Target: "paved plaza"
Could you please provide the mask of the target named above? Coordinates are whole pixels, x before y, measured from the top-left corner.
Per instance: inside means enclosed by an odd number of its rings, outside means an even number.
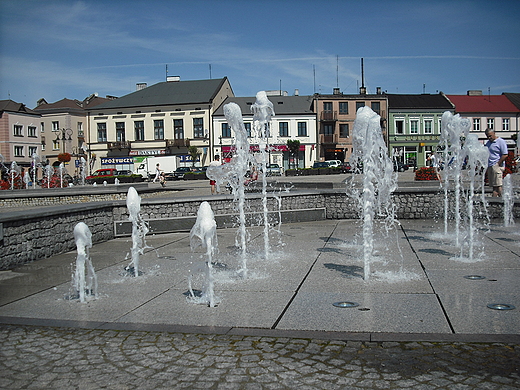
[[[370,273],[365,281],[361,222],[357,220],[328,220],[279,225],[269,233],[270,253],[264,254],[264,237],[262,227],[248,227],[245,279],[238,272],[245,264],[236,242],[236,229],[218,229],[218,252],[214,258],[216,307],[190,302],[190,287],[195,295],[205,287],[205,250],[190,250],[189,232],[146,236],[148,247],[140,258],[141,277],[129,277],[124,271],[132,242],[129,236],[94,245],[90,252],[98,280],[98,297],[83,303],[71,298],[71,274],[76,252],[66,253],[0,273],[0,388],[77,389],[133,389],[188,388],[227,389],[355,389],[359,388],[464,389],[520,389],[520,233],[517,226],[505,228],[499,220],[478,228],[474,242],[457,247],[454,226],[433,220],[403,220],[388,232],[377,222],[374,229],[375,251],[370,261]],[[460,241],[468,243],[461,231]]]

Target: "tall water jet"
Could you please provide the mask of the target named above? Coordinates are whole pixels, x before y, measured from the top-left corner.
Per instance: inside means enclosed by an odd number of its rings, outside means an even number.
[[[461,159],[466,162],[466,170],[469,180],[469,187],[466,200],[468,219],[468,223],[467,234],[468,238],[466,241],[468,248],[468,260],[473,261],[474,255],[475,233],[476,229],[475,226],[473,213],[476,178],[480,176],[480,186],[482,198],[484,194],[484,174],[482,174],[487,166],[488,156],[488,149],[478,140],[478,136],[475,134],[468,134],[465,140],[461,155]],[[461,246],[461,259],[463,256],[463,246]]]
[[[149,230],[147,225],[140,213],[140,207],[141,199],[134,187],[130,187],[127,194],[126,203],[129,215],[129,219],[132,223],[132,239],[131,258],[131,262],[125,269],[129,274],[136,277],[140,275],[139,266],[140,256],[146,247],[145,237]]]
[[[388,155],[380,124],[380,117],[367,106],[358,109],[353,131],[353,153],[351,157],[351,164],[356,167],[363,166],[363,187],[360,201],[361,205],[363,225],[363,243],[364,279],[368,280],[370,276],[370,267],[374,249],[373,228],[375,213],[381,218],[385,218],[385,224],[394,222],[395,208],[390,195],[397,187],[396,174],[393,170],[392,160]]]
[[[504,177],[503,182],[503,189],[502,193],[503,205],[503,210],[504,226],[509,227],[514,225],[513,208],[514,204],[513,189],[511,174],[509,174]]]
[[[9,189],[13,190],[15,186],[15,178],[16,178],[20,175],[21,171],[21,169],[15,161],[12,161],[9,172],[11,180],[11,188]]]
[[[247,137],[247,132],[244,125],[241,111],[239,105],[233,102],[224,105],[224,114],[227,121],[231,128],[235,133],[235,154],[233,158],[229,163],[218,166],[209,166],[206,173],[209,179],[216,181],[218,188],[227,181],[231,186],[235,201],[238,201],[239,219],[238,239],[241,241],[237,245],[241,250],[241,260],[242,266],[240,272],[245,279],[247,276],[247,259],[246,255],[247,247],[247,238],[245,214],[245,187],[244,182],[246,173],[249,168],[249,164],[252,160],[249,151],[249,143]]]
[[[44,169],[44,173],[46,178],[47,186],[47,188],[50,188],[51,182],[51,180],[55,172],[54,168],[50,165],[46,165]]]
[[[216,230],[217,226],[211,206],[207,201],[203,201],[199,207],[196,221],[190,232],[190,246],[192,251],[201,245],[206,251],[206,283],[202,291],[202,297],[195,297],[193,292],[189,298],[193,302],[207,304],[211,307],[215,307],[219,303],[214,294],[214,286],[213,255],[217,248],[217,237]]]
[[[262,203],[263,209],[264,241],[264,248],[265,258],[268,258],[270,249],[269,240],[269,227],[267,201],[267,159],[269,151],[268,141],[270,129],[270,123],[271,119],[275,114],[272,102],[270,102],[265,91],[259,91],[256,95],[256,102],[250,107],[253,114],[253,127],[258,138],[259,142],[259,147],[261,154],[261,171],[263,172],[262,179]]]
[[[81,157],[80,160],[80,173],[79,171],[80,183],[81,185],[85,185],[85,181],[87,174],[87,164],[85,158]]]
[[[32,163],[33,175],[32,179],[33,185],[33,189],[37,188],[36,187],[37,179],[37,173],[38,167],[42,167],[40,160],[40,158],[37,153],[33,153],[32,157],[31,155]]]
[[[80,302],[85,302],[87,296],[97,296],[97,277],[89,254],[89,250],[92,246],[92,235],[90,230],[86,224],[80,221],[74,228],[74,236],[77,249],[76,267],[73,276],[72,284],[75,294],[70,296],[79,298]]]
[[[471,124],[468,118],[461,118],[459,114],[454,115],[447,110],[443,115],[441,121],[441,141],[444,145],[445,177],[444,179],[445,183],[445,234],[447,234],[448,206],[448,195],[447,188],[449,180],[452,180],[454,184],[455,206],[454,210],[455,226],[455,234],[456,246],[459,246],[460,236],[460,223],[461,219],[460,210],[460,201],[462,186],[461,173],[464,161],[461,144],[463,139],[467,138]]]
[[[60,179],[60,188],[63,188],[63,176],[65,171],[65,167],[63,162],[62,162],[59,164],[58,171]]]

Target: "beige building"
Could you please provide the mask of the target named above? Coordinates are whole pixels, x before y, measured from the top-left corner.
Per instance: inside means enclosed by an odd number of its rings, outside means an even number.
[[[169,77],[168,81],[149,86],[138,84],[137,91],[87,110],[88,114],[88,133],[89,157],[93,163],[92,170],[103,168],[115,168],[121,170],[135,170],[135,166],[148,156],[172,156],[179,166],[193,165],[188,152],[189,145],[197,147],[200,154],[199,160],[195,162],[196,166],[208,165],[212,158],[213,146],[211,136],[213,130],[212,117],[214,110],[222,104],[227,97],[234,96],[231,86],[227,78],[206,80],[182,81],[177,77]]]

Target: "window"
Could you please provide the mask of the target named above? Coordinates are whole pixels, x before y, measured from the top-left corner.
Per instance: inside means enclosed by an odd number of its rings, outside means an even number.
[[[24,147],[22,146],[14,146],[14,156],[17,157],[24,157]]]
[[[77,122],[77,126],[78,136],[82,136],[84,135],[83,130],[83,122]]]
[[[347,138],[348,138],[350,134],[349,133],[349,124],[340,124],[340,137]]]
[[[432,120],[425,120],[424,123],[424,133],[427,134],[431,134],[433,133]]]
[[[154,120],[154,139],[157,140],[163,140],[164,138],[164,120],[160,119],[162,120]]]
[[[245,128],[247,133],[247,137],[252,137],[251,128],[251,122],[245,122],[244,125]]]
[[[380,102],[371,102],[371,108],[375,113],[380,114]]]
[[[29,155],[31,158],[35,155],[37,155],[37,147],[31,146],[30,145],[28,149],[29,151]]]
[[[145,140],[144,125],[144,121],[136,121],[134,122],[135,140],[138,141],[143,141]]]
[[[106,123],[98,123],[97,126],[97,134],[98,142],[107,142],[107,136]]]
[[[298,136],[307,136],[307,123],[305,122],[299,122],[297,123],[298,131]]]
[[[279,122],[279,136],[282,137],[287,137],[289,136],[288,127],[288,122]]]
[[[125,123],[123,122],[116,122],[116,141],[119,142],[125,142]]]
[[[41,122],[40,125],[40,132],[43,133],[44,133],[45,129],[45,125],[44,122]]]
[[[398,134],[404,134],[404,120],[400,119],[399,120],[395,120],[395,133]]]
[[[203,122],[203,118],[193,118],[193,122],[194,138],[204,138]]]
[[[332,109],[333,105],[332,107],[332,102],[324,102],[323,105],[323,111],[328,112],[330,112],[334,111]]]
[[[502,130],[505,131],[509,131],[509,118],[503,118],[502,123]]]
[[[53,151],[61,149],[60,148],[60,144],[58,140],[54,139],[53,142]]]
[[[14,125],[14,136],[23,136],[23,126],[21,125]]]
[[[488,118],[487,121],[487,128],[491,130],[494,130],[494,118]]]
[[[221,130],[221,137],[224,138],[231,138],[231,129],[228,123],[222,123]]]
[[[473,130],[476,131],[480,131],[481,129],[481,122],[480,118],[474,118],[473,121]]]
[[[33,137],[33,138],[37,137],[37,128],[34,126],[28,126],[28,137]]]
[[[358,109],[365,106],[365,102],[364,101],[362,102],[356,102],[356,114],[358,110]]]
[[[52,124],[52,129],[53,133],[54,131],[58,131],[59,129],[59,121],[53,121]]]
[[[179,139],[184,139],[183,119],[174,119],[174,139],[181,140]]]
[[[333,125],[329,124],[324,124],[323,127],[323,134],[326,135],[333,135],[334,133],[334,129]]]
[[[348,114],[348,102],[340,102],[339,105],[339,113],[342,114]]]
[[[418,134],[418,120],[410,120],[410,134]]]

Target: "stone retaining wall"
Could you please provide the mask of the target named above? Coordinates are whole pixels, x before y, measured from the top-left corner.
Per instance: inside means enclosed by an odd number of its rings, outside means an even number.
[[[78,221],[85,222],[93,233],[93,243],[114,239],[115,233],[115,222],[129,220],[125,200],[75,204],[22,211],[10,212],[0,214],[0,270],[10,269],[28,262],[45,258],[76,249],[72,230]],[[272,214],[280,210],[296,210],[325,209],[325,219],[352,219],[359,218],[359,208],[356,200],[346,195],[344,191],[333,190],[286,192],[279,195],[269,194],[268,209]],[[207,200],[211,205],[215,215],[227,215],[231,218],[236,218],[236,204],[231,196],[222,195],[190,199],[161,199],[155,198],[143,199],[141,203],[141,214],[145,220],[185,218],[195,216],[202,201]],[[444,218],[444,194],[437,189],[399,189],[392,195],[396,208],[396,218],[401,219],[425,219]],[[261,194],[246,194],[246,213],[259,213],[263,210]],[[487,197],[488,211],[490,219],[502,219],[503,204],[501,199]],[[476,197],[475,206],[477,218],[484,219],[483,206]],[[520,201],[516,200],[513,210],[514,218],[518,221],[520,217]],[[465,204],[461,201],[461,214],[464,214]],[[450,193],[450,204],[453,204],[453,193]],[[453,209],[448,217],[453,218]]]

